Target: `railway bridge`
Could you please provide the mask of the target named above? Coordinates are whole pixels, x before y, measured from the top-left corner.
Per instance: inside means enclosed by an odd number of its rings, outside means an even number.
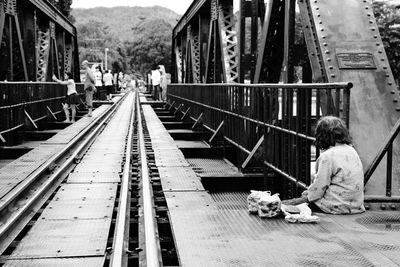
[[[155,101],[149,91],[130,90],[114,93],[111,101],[96,101],[92,117],[87,116],[83,85],[79,82],[76,28],[47,1],[2,0],[0,11],[0,80],[0,114],[0,266],[350,266],[398,266],[400,262],[400,205],[399,144],[397,136],[400,129],[398,93],[369,0],[330,1],[326,0],[194,0],[173,31],[173,49],[172,84],[168,85],[167,102]],[[364,167],[366,213],[350,215],[333,215],[314,212],[320,219],[315,223],[287,223],[283,216],[263,220],[249,213],[246,199],[251,190],[272,191],[283,199],[297,197],[310,184],[316,160],[321,152],[313,145],[316,120],[326,115],[336,115],[346,122]],[[59,77],[66,72],[74,73],[80,100],[75,124],[65,123],[62,108],[64,88],[50,81],[53,72]],[[295,42],[294,35],[299,29],[303,33],[300,43]]]

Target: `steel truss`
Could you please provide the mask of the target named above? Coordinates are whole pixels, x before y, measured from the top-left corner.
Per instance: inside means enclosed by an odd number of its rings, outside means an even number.
[[[51,81],[51,76],[54,74],[62,78],[65,72],[72,72],[76,80],[79,81],[79,67],[77,45],[76,28],[52,5],[47,1],[31,0],[27,1],[17,0],[2,0],[2,8],[0,8],[0,54],[1,58],[0,71],[0,80],[15,81]]]
[[[303,82],[331,83],[342,82],[352,82],[355,87],[351,90],[350,107],[350,131],[363,163],[365,170],[370,166],[376,154],[395,125],[400,115],[400,98],[373,12],[372,0],[350,0],[342,1],[320,0],[240,0],[239,12],[234,11],[233,0],[198,0],[193,3],[173,30],[173,47],[175,52],[195,50],[192,44],[199,44],[200,53],[186,53],[186,57],[181,66],[179,60],[174,62],[172,78],[174,82],[193,83],[292,83],[296,81],[296,71],[300,72]],[[332,114],[332,110],[341,110],[343,104],[336,93],[321,90],[316,97],[321,101],[322,115]],[[281,112],[290,112],[294,108],[285,102],[293,97],[285,92],[282,96],[282,104],[278,103],[277,96],[262,96],[271,98],[270,106],[266,107],[260,102],[251,108],[268,110],[274,114],[278,114],[278,105]],[[367,194],[380,195],[389,191],[380,177],[385,177],[385,162],[375,171],[376,179],[372,178],[366,188]],[[395,163],[400,160],[399,144],[395,143],[393,149]],[[187,27],[199,30],[199,41],[197,35],[187,35]],[[302,33],[300,43],[294,40],[296,30]],[[396,179],[391,186],[395,188],[400,188],[400,178]],[[400,169],[393,170],[393,177],[400,177]],[[295,18],[300,20],[300,29],[296,29]],[[291,125],[290,119],[279,123]],[[178,74],[182,71],[180,75],[187,79],[179,79]],[[191,37],[184,41],[182,36]],[[297,97],[302,98],[301,91]]]

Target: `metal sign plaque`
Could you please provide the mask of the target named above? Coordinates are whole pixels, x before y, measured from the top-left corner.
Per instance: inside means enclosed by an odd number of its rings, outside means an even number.
[[[373,55],[370,53],[338,53],[337,56],[338,63],[339,65],[339,69],[376,69],[376,65],[375,64]]]

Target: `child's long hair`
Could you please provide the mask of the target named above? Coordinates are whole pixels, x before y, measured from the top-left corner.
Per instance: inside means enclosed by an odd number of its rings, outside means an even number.
[[[337,117],[333,116],[325,116],[320,119],[317,124],[315,132],[316,139],[315,144],[317,148],[324,150],[328,149],[331,146],[335,146],[336,143],[345,144],[351,145],[351,138],[349,134],[348,130],[343,120]]]

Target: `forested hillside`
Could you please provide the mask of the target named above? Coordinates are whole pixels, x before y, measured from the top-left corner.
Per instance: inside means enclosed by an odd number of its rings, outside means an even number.
[[[155,6],[153,7],[119,7],[109,8],[99,7],[88,9],[73,9],[71,13],[78,31],[79,49],[80,60],[86,59],[93,62],[104,62],[105,54],[105,48],[108,48],[107,56],[108,68],[116,72],[119,71],[130,72],[138,75],[147,73],[154,64],[164,64],[169,72],[171,49],[171,43],[172,29],[181,16],[166,8]]]
[[[163,7],[158,6],[150,7],[133,7],[122,6],[110,8],[100,7],[86,9],[72,9],[71,15],[76,19],[75,23],[77,26],[87,24],[93,21],[99,21],[103,25],[108,27],[110,31],[117,36],[122,41],[133,41],[135,37],[132,33],[132,29],[136,25],[144,20],[149,20],[162,18],[162,19],[173,27],[181,16],[173,11]]]

